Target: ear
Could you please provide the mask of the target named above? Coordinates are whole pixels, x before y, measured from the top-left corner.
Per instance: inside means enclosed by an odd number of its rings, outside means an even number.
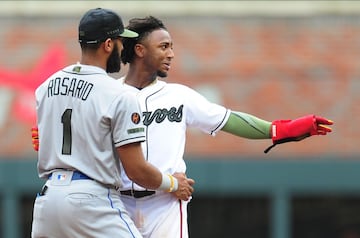
[[[111,39],[109,38],[105,40],[103,44],[104,44],[103,46],[105,51],[108,53],[111,53],[114,47],[114,41]]]
[[[140,44],[136,44],[134,47],[134,51],[137,56],[142,58],[143,57],[145,53],[145,49],[144,45]]]

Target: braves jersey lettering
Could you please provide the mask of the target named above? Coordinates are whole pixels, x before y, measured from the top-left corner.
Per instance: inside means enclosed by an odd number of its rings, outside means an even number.
[[[161,109],[157,109],[153,112],[143,112],[144,120],[143,122],[145,126],[148,126],[155,120],[156,123],[160,123],[164,121],[167,117],[170,122],[180,122],[182,121],[183,109],[183,105],[181,105],[177,110],[176,107],[171,107],[170,110],[166,109],[167,108]]]
[[[76,77],[71,79],[67,77],[62,78],[58,77],[57,78],[50,80],[49,80],[47,93],[48,91],[48,97],[57,96],[57,95],[70,96],[78,98],[84,101],[87,99],[94,85],[93,84],[88,82],[81,79],[79,81]]]

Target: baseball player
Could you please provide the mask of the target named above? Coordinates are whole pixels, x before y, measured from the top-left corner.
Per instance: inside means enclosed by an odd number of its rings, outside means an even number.
[[[124,49],[122,53],[122,61],[129,64],[129,71],[121,81],[135,92],[140,103],[147,139],[142,145],[146,160],[153,164],[163,172],[171,174],[175,172],[186,172],[186,166],[183,158],[184,152],[186,131],[187,127],[195,127],[208,134],[214,135],[221,130],[231,133],[237,136],[253,139],[267,139],[272,138],[273,146],[280,143],[299,140],[311,135],[324,135],[332,130],[327,125],[333,124],[330,120],[312,115],[307,116],[294,120],[280,120],[269,122],[248,114],[229,110],[222,106],[210,102],[198,93],[184,85],[167,83],[159,79],[166,77],[171,67],[171,63],[174,56],[172,38],[164,25],[158,18],[150,17],[131,19],[127,28],[138,33],[139,37],[135,39],[124,39]],[[146,189],[127,178],[123,172],[121,176],[125,190],[121,191],[123,201],[132,218],[142,234],[146,238],[188,238],[187,213],[187,207],[188,201],[179,200],[175,195],[156,191],[138,192]]]
[[[79,40],[82,51],[80,63],[66,67],[51,76],[37,88],[35,92],[40,144],[38,159],[38,176],[47,180],[42,190],[35,199],[32,229],[32,237],[50,237],[54,238],[77,237],[133,237],[142,237],[127,213],[120,198],[119,189],[123,187],[120,177],[120,166],[134,182],[144,187],[166,193],[181,190],[182,198],[187,200],[193,191],[189,181],[182,175],[172,176],[161,172],[155,167],[145,161],[141,149],[140,143],[145,141],[145,131],[140,119],[139,106],[135,95],[114,79],[106,74],[120,71],[120,55],[123,48],[121,38],[129,38],[138,37],[137,33],[125,29],[120,17],[111,10],[98,8],[89,10],[82,18],[79,25]]]
[[[294,120],[278,120],[270,122],[242,112],[233,111],[222,106],[210,102],[197,92],[184,85],[167,83],[159,79],[167,77],[174,56],[172,39],[164,24],[158,19],[151,16],[143,18],[135,18],[130,21],[127,29],[137,32],[139,36],[135,39],[123,39],[124,49],[122,53],[122,61],[129,64],[129,70],[127,74],[120,82],[137,94],[142,113],[147,139],[142,145],[145,158],[163,172],[171,174],[177,172],[186,173],[186,165],[183,158],[185,146],[186,128],[195,127],[210,135],[214,135],[221,130],[241,137],[252,139],[272,139],[272,146],[265,151],[267,152],[275,145],[291,141],[298,141],[313,135],[325,135],[332,130],[326,125],[332,125],[333,122],[325,118],[313,115],[304,116]],[[121,173],[121,179],[123,186],[121,191],[123,203],[144,238],[188,238],[187,211],[187,205],[190,200],[182,201],[176,192],[171,194],[145,188],[128,178],[125,173]],[[34,149],[38,147],[35,130],[33,138]]]

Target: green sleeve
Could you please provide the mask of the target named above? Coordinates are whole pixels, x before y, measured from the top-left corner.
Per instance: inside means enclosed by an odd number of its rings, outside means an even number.
[[[250,139],[270,139],[270,132],[271,122],[266,121],[249,114],[241,112],[231,112],[228,120],[224,126],[221,130],[232,134],[238,136]]]

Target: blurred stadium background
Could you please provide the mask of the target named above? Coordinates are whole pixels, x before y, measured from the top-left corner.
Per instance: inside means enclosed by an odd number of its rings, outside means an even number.
[[[325,137],[314,137],[299,143],[290,143],[277,146],[268,154],[262,153],[271,141],[251,141],[220,133],[214,138],[192,129],[188,134],[186,157],[189,176],[197,179],[196,190],[189,208],[190,238],[231,237],[266,238],[360,238],[360,146],[359,142],[360,96],[360,2],[354,1],[0,1],[0,133],[0,237],[9,238],[30,237],[33,201],[36,193],[43,183],[36,174],[36,153],[32,150],[30,128],[35,122],[34,89],[54,71],[79,60],[80,52],[77,41],[77,28],[79,19],[87,9],[97,7],[111,8],[122,15],[125,25],[131,17],[151,15],[161,18],[167,26],[174,40],[175,60],[167,80],[191,86],[213,101],[235,110],[247,112],[268,120],[289,119],[308,114],[317,114],[330,118],[335,122],[333,133]],[[124,67],[115,77],[119,77],[127,71]]]

